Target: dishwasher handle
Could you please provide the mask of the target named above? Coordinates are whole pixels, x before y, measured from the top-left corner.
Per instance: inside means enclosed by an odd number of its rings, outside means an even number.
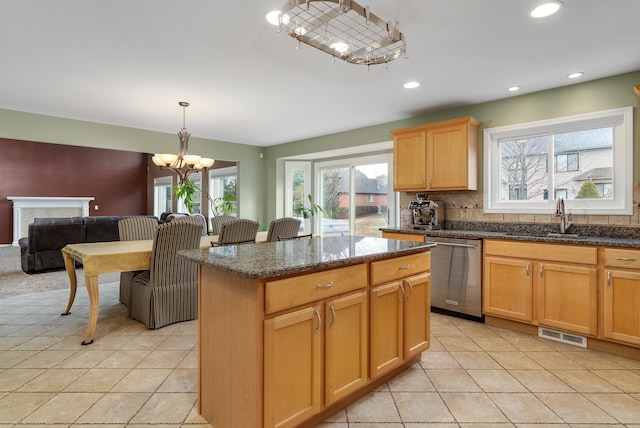
[[[466,248],[476,248],[478,244],[466,244],[456,243],[444,242],[432,241],[434,242],[439,246],[461,247]]]

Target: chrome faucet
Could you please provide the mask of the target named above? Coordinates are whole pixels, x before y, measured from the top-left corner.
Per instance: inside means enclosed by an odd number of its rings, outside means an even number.
[[[570,228],[572,227],[571,214],[565,214],[565,210],[564,199],[560,196],[557,201],[555,215],[560,217],[560,233],[562,234],[567,233]]]

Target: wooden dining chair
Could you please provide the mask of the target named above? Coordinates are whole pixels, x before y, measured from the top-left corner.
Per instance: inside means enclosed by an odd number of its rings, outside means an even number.
[[[200,245],[201,235],[201,226],[192,222],[182,221],[172,221],[159,225],[153,242],[150,269],[135,276],[132,281],[129,311],[129,317],[142,322],[150,329],[156,329],[174,323],[196,319],[198,314],[198,273],[197,264],[178,256],[179,250],[198,249]]]
[[[284,217],[273,220],[270,224],[267,235],[266,242],[274,242],[282,239],[278,239],[280,238],[294,237],[298,235],[300,227],[301,220],[291,217]]]
[[[158,226],[158,222],[154,217],[138,216],[124,218],[118,222],[119,237],[121,241],[142,240],[152,240],[156,233]],[[128,306],[130,303],[130,294],[131,284],[134,276],[142,271],[128,271],[120,273],[120,280],[119,301]]]
[[[259,222],[248,219],[236,219],[223,224],[219,234],[217,242],[212,242],[212,246],[219,246],[255,242],[258,230]]]

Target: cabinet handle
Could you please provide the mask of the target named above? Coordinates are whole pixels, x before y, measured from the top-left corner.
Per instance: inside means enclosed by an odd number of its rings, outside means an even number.
[[[320,284],[316,285],[316,288],[319,289],[325,289],[329,288],[333,286],[333,281],[332,281],[328,283],[323,285]]]
[[[637,259],[635,258],[620,257],[616,257],[616,260],[621,261],[627,261],[636,262]]]
[[[413,287],[409,279],[404,281],[409,285],[409,293],[406,297],[408,298],[406,299],[410,299],[413,293]]]
[[[608,287],[611,287],[611,271],[608,271],[607,274],[607,283]]]
[[[432,178],[430,178],[429,181],[429,188],[432,188]]]
[[[539,274],[541,278],[544,278],[543,273],[543,268],[544,264],[540,264],[539,270]]]
[[[319,309],[314,309],[317,319],[318,323],[316,329],[314,330],[315,334],[318,334],[322,323],[320,314],[318,310]]]
[[[400,302],[403,302],[405,294],[405,290],[402,282],[400,282],[399,286],[402,292],[402,294],[400,298],[399,299]]]
[[[399,266],[398,270],[399,269],[400,270],[407,270],[411,267],[409,266],[411,265],[407,264],[403,266]]]
[[[530,264],[529,261],[526,265],[526,276],[530,276],[529,267],[530,269]]]
[[[336,319],[336,314],[335,309],[333,304],[331,304],[330,307],[331,313],[332,311],[333,318],[331,323],[330,324],[330,328],[333,329]]]

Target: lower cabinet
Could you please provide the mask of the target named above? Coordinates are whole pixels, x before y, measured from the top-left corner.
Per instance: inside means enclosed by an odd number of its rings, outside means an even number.
[[[430,292],[430,273],[424,273],[371,288],[370,295],[370,323],[371,331],[370,364],[371,378],[374,378],[398,366],[404,361],[428,348],[430,335],[429,322]]]
[[[597,336],[598,295],[597,290],[597,248],[593,247],[485,240],[483,309],[485,314],[546,326],[584,335]]]
[[[603,337],[609,339],[633,345],[640,345],[640,250],[604,248],[605,265],[603,283]]]
[[[265,427],[293,427],[321,410],[324,404],[328,405],[365,385],[368,380],[367,363],[368,359],[367,296],[365,290],[324,302],[270,319],[265,321]]]

